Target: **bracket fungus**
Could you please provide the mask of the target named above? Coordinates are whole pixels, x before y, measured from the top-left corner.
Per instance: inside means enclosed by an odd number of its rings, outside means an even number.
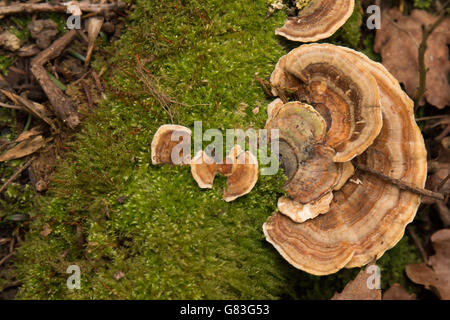
[[[191,165],[191,172],[194,179],[198,184],[200,188],[212,188],[214,178],[218,172],[227,177],[226,187],[224,191],[224,200],[228,202],[232,201],[239,197],[249,193],[255,185],[258,179],[258,165],[256,157],[249,151],[243,151],[239,145],[235,145],[230,151],[224,163],[219,164],[215,162],[213,158],[207,155],[204,151],[200,151],[192,160]]]
[[[275,94],[306,102],[272,103],[266,126],[280,128],[280,159],[288,178],[285,188],[288,196],[279,199],[278,206],[280,212],[275,212],[262,227],[266,238],[291,265],[314,275],[325,275],[334,273],[343,268],[359,267],[379,258],[402,238],[406,225],[413,220],[420,203],[420,195],[402,189],[374,174],[358,169],[358,165],[369,167],[379,173],[420,188],[424,188],[427,172],[426,151],[422,135],[414,119],[413,102],[402,90],[397,80],[380,64],[372,61],[364,55],[354,50],[328,44],[301,45],[280,59],[271,77],[271,83]],[[289,111],[293,106],[303,109],[302,113]],[[325,132],[322,127],[327,124]]]
[[[191,160],[191,139],[192,133],[190,129],[186,127],[178,125],[163,125],[156,131],[151,144],[151,156],[152,164],[190,165],[192,176],[200,188],[212,188],[214,179],[217,173],[221,173],[227,177],[226,187],[224,191],[224,200],[229,202],[249,193],[257,183],[258,177],[258,165],[257,158],[249,151],[244,151],[239,145],[235,145],[230,151],[224,163],[218,163],[204,151],[199,151]]]
[[[309,42],[313,42],[330,37],[346,22],[353,13],[355,2],[354,0],[309,0],[309,2],[305,7],[300,9],[297,16],[288,18],[284,25],[276,30],[275,34],[280,35],[292,41]]]
[[[235,145],[230,151],[229,155],[227,157],[228,161],[221,166],[221,172],[227,174],[227,186],[224,192],[224,199],[228,202],[232,201],[239,197],[249,193],[255,185],[258,179],[258,163],[256,157],[249,151],[243,151],[239,145]],[[227,173],[229,167],[228,166],[231,162],[231,171]]]
[[[163,125],[158,129],[153,138],[151,145],[151,156],[152,164],[190,164],[190,147],[192,133],[190,129],[186,127],[177,125]],[[177,158],[174,162],[172,159],[172,153],[174,148],[178,148]],[[188,147],[189,153],[185,152],[187,146]]]

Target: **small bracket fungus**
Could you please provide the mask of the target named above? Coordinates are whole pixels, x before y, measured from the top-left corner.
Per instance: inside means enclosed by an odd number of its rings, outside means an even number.
[[[217,165],[213,158],[209,157],[204,151],[199,151],[196,156],[192,160],[190,165],[191,167],[191,173],[194,179],[197,183],[200,188],[212,188],[214,179],[217,172]]]
[[[224,173],[231,159],[231,172],[227,173],[227,186],[224,192],[224,200],[228,202],[232,201],[239,197],[249,193],[255,185],[258,179],[258,163],[256,157],[249,151],[243,151],[239,145],[235,145],[230,151],[226,162],[222,167]]]
[[[191,172],[194,179],[198,184],[200,188],[212,188],[213,182],[216,175],[219,172],[227,177],[226,188],[224,191],[224,200],[228,202],[232,201],[239,197],[249,193],[255,185],[258,179],[258,165],[256,157],[249,151],[244,152],[239,145],[235,145],[230,151],[224,163],[218,164],[202,150],[192,159],[191,166]]]
[[[310,0],[308,4],[304,7],[302,6],[297,16],[288,18],[283,27],[276,30],[275,34],[280,35],[292,41],[309,42],[313,42],[330,37],[346,22],[353,13],[355,2],[354,0]]]
[[[151,154],[152,164],[190,165],[192,176],[200,188],[212,188],[214,179],[217,173],[220,173],[227,177],[226,187],[224,191],[224,200],[229,202],[250,192],[255,185],[258,179],[258,163],[256,157],[249,151],[243,151],[239,145],[235,145],[230,151],[224,163],[218,163],[204,151],[199,151],[191,160],[191,139],[192,133],[190,129],[179,125],[163,125],[158,129],[153,138],[151,146]]]
[[[353,50],[327,44],[315,44],[301,46],[279,60],[271,79],[275,93],[308,102],[318,113],[305,114],[309,108],[298,102],[273,103],[267,126],[280,127],[280,152],[281,162],[289,179],[285,187],[288,195],[279,199],[278,206],[280,211],[273,214],[262,227],[266,238],[291,265],[314,275],[325,275],[334,273],[343,268],[359,267],[379,258],[402,238],[406,225],[412,221],[420,203],[420,196],[388,182],[378,176],[355,168],[365,166],[393,179],[398,179],[410,185],[423,188],[427,176],[426,151],[422,135],[414,120],[413,102],[402,90],[397,80],[380,64]],[[327,122],[327,130],[312,130],[314,124]],[[300,117],[298,112],[286,111],[295,105],[304,109]]]
[[[155,134],[151,144],[151,156],[152,164],[190,164],[191,159],[190,152],[191,137],[192,133],[190,129],[183,126],[175,125],[164,125],[159,128]],[[176,159],[172,160],[174,154]],[[178,148],[175,151],[174,148]]]

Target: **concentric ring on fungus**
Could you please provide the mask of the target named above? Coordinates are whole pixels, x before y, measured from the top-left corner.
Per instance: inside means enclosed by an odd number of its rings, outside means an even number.
[[[288,18],[284,25],[276,30],[275,34],[280,35],[292,41],[313,42],[330,37],[347,21],[352,14],[354,9],[354,0],[310,0],[309,4],[304,8],[300,10],[297,16]]]
[[[420,196],[385,182],[375,175],[357,170],[349,180],[338,182],[335,188],[329,211],[299,224],[289,217],[278,212],[273,214],[263,226],[264,233],[267,239],[292,266],[315,275],[325,275],[334,273],[343,268],[359,267],[381,257],[385,251],[393,247],[403,236],[406,225],[413,220],[420,203]],[[350,67],[361,71],[358,83],[372,83],[366,77],[376,80],[374,87],[378,89],[383,117],[381,130],[370,144],[363,150],[358,150],[357,157],[353,162],[364,165],[383,174],[421,188],[424,187],[427,172],[426,161],[426,151],[422,135],[414,120],[413,102],[402,90],[397,80],[380,64],[372,61],[364,55],[351,49],[325,44],[313,44],[299,47],[280,60],[272,77],[272,84],[277,84],[280,92],[286,88],[302,89],[305,97],[317,94],[310,88],[315,74],[304,72],[305,60],[320,63],[319,57],[324,53],[323,57],[328,64],[334,60],[329,57],[329,52],[333,52],[340,65],[349,63]],[[346,163],[342,171],[346,177],[353,172],[353,168]],[[318,59],[309,58],[315,51]],[[323,104],[333,100],[321,99]],[[340,151],[341,155],[347,152],[345,148]],[[377,118],[366,119],[377,122]],[[332,112],[334,120],[336,113]]]

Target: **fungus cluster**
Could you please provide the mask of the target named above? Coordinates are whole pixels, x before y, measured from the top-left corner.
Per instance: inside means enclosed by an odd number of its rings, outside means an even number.
[[[223,197],[225,201],[229,202],[249,193],[255,185],[258,179],[258,163],[256,157],[249,151],[242,150],[240,146],[236,145],[232,148],[224,161],[220,163],[218,163],[204,151],[199,151],[191,160],[191,139],[192,133],[189,128],[177,125],[163,125],[157,130],[152,141],[151,148],[151,154],[152,164],[190,165],[192,176],[200,188],[212,188],[215,176],[220,173],[227,177],[226,186]]]
[[[301,45],[280,59],[271,77],[272,92],[284,100],[277,99],[269,107],[266,127],[279,129],[280,162],[288,178],[285,188],[287,196],[279,198],[278,211],[270,217],[263,227],[266,238],[290,264],[311,274],[320,275],[331,274],[345,267],[350,268],[364,265],[382,256],[385,251],[391,248],[402,238],[406,225],[412,221],[420,202],[419,195],[398,188],[375,175],[356,169],[360,166],[366,166],[386,176],[422,188],[426,178],[426,152],[422,136],[414,120],[413,103],[402,90],[397,80],[380,64],[353,50],[328,44]],[[294,101],[285,103],[289,97]]]
[[[327,38],[334,34],[349,18],[352,14],[354,9],[354,0],[310,0],[298,7],[299,11],[297,16],[288,18],[284,25],[276,30],[275,33],[293,41],[308,42],[312,42]]]

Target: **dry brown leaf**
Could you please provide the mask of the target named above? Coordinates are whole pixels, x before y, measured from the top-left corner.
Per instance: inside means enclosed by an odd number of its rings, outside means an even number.
[[[15,142],[18,143],[29,139],[40,134],[42,134],[43,130],[41,126],[37,126],[29,130],[23,132],[16,138]]]
[[[393,284],[388,290],[387,289],[383,295],[383,300],[416,300],[416,296],[417,295],[408,293],[401,285],[396,283],[397,284]]]
[[[85,62],[86,67],[89,63],[91,58],[95,43],[95,41],[100,31],[104,21],[104,17],[93,17],[88,19],[88,38],[89,40],[88,49]]]
[[[406,270],[407,276],[415,283],[424,285],[427,289],[431,290],[443,300],[450,300],[450,229],[442,229],[432,235],[431,240],[435,251],[435,255],[429,258],[428,263],[432,268],[428,267],[425,263],[407,265]]]
[[[8,150],[0,155],[0,162],[16,159],[29,155],[35,152],[41,148],[45,144],[45,140],[40,134],[31,139],[26,140],[21,142],[14,147]]]
[[[381,54],[383,65],[401,82],[405,85],[406,92],[413,98],[419,84],[418,53],[418,47],[422,40],[422,28],[426,28],[433,24],[438,18],[423,10],[413,10],[410,16],[405,16],[396,8],[383,11],[381,29],[377,30],[374,48],[375,51]],[[450,104],[450,86],[447,77],[450,71],[449,50],[447,45],[450,44],[450,19],[446,18],[435,30],[428,39],[428,48],[425,55],[425,62],[428,69],[427,76],[427,90],[424,96],[429,103],[441,109]],[[421,100],[421,105],[425,102]]]
[[[381,300],[381,290],[377,289],[370,289],[368,285],[369,279],[373,273],[368,272],[368,268],[373,264],[369,264],[366,268],[361,270],[358,274],[355,279],[349,282],[341,293],[335,293],[331,300]]]

